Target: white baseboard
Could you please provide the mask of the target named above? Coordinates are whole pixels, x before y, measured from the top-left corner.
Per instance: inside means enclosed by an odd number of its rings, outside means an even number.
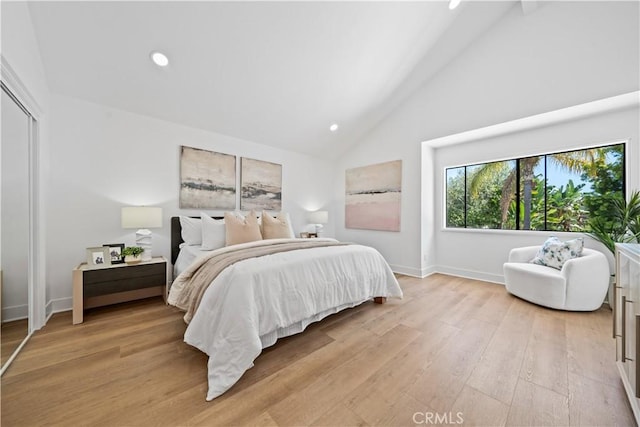
[[[45,311],[46,311],[47,320],[54,314],[60,312],[68,311],[72,310],[73,306],[73,300],[71,296],[66,298],[62,298],[51,300],[47,303]]]
[[[447,275],[472,279],[495,283],[504,285],[504,277],[500,275],[476,271],[438,265],[434,265],[426,267],[420,269],[412,267],[390,264],[392,271],[396,273],[418,278],[424,278],[437,273],[445,274]]]
[[[25,304],[23,305],[14,306],[2,308],[2,323],[7,322],[19,320],[28,318],[28,305]]]
[[[51,301],[50,301],[46,303],[45,308],[45,324],[47,323],[50,318],[53,314],[53,313],[52,309],[53,305]]]
[[[439,273],[460,277],[495,283],[497,284],[504,285],[504,276],[500,275],[476,271],[468,270],[445,266],[436,266],[435,271]]]
[[[433,267],[429,267],[420,269],[413,267],[404,266],[392,264],[390,264],[391,270],[395,273],[401,274],[413,277],[420,278],[424,278],[436,272]]]
[[[422,278],[425,278],[432,275],[437,273],[437,270],[435,266],[430,266],[422,268],[421,273],[422,271]]]

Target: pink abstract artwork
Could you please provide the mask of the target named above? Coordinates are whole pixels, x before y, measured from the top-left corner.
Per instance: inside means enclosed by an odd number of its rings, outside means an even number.
[[[345,224],[346,228],[351,228],[390,231],[400,231],[401,186],[402,176],[402,160],[393,161],[356,168],[346,170],[346,181]]]

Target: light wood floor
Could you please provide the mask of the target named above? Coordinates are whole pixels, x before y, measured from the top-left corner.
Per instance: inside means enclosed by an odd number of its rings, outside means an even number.
[[[0,330],[1,341],[0,350],[0,366],[4,364],[27,336],[28,334],[28,319],[23,319],[14,321],[2,323]]]
[[[263,353],[229,392],[211,402],[206,402],[206,356],[181,341],[185,327],[179,312],[156,299],[88,311],[83,325],[71,326],[71,313],[56,314],[42,331],[37,331],[2,379],[1,421],[3,426],[24,426],[48,424],[106,426],[133,425],[412,425],[438,413],[444,423],[464,420],[464,425],[559,425],[626,426],[635,425],[615,367],[614,343],[610,335],[611,312],[607,307],[592,313],[568,313],[541,308],[508,295],[502,286],[435,274],[427,279],[399,278],[406,297],[380,306],[369,302],[316,323],[301,334],[281,340]]]

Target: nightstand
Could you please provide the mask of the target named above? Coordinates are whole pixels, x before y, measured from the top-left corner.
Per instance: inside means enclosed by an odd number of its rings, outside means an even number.
[[[150,260],[136,264],[116,264],[105,267],[90,266],[85,263],[81,264],[73,270],[73,324],[83,323],[83,311],[86,309],[156,296],[166,297],[167,275],[167,260],[163,257],[155,257]]]

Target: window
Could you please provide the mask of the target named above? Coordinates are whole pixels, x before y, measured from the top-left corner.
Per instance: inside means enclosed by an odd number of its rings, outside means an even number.
[[[454,228],[501,229],[557,231],[589,231],[588,217],[605,214],[611,201],[616,198],[624,198],[624,143],[587,149],[541,155],[537,156],[451,168],[446,169],[446,226]]]
[[[447,205],[447,220],[446,222],[448,227],[465,227],[465,208],[466,204],[465,200],[466,192],[465,167],[446,169],[446,175],[447,185],[446,183],[447,193],[446,197]]]

